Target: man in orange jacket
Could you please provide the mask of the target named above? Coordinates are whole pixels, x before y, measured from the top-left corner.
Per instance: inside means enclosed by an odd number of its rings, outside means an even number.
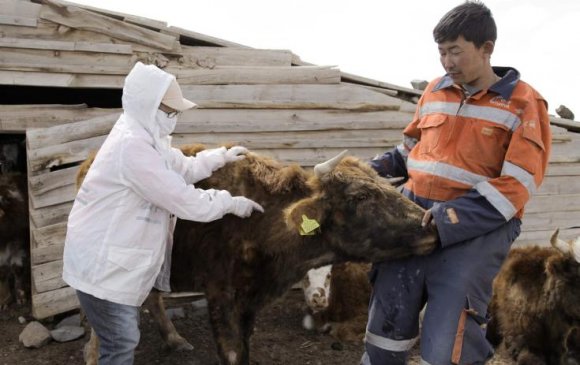
[[[430,255],[374,265],[371,275],[373,286],[365,344],[366,350],[361,361],[364,365],[404,364],[409,350],[419,337],[419,311],[427,304],[420,337],[422,364],[482,364],[493,355],[493,350],[485,338],[486,313],[492,290],[492,282],[507,254],[513,241],[518,237],[525,204],[543,181],[551,146],[551,135],[546,102],[538,92],[521,80],[517,69],[506,67],[492,67],[490,60],[496,40],[496,26],[490,10],[480,1],[467,1],[448,12],[440,21],[433,32],[446,74],[430,83],[420,100],[413,120],[404,131],[403,144],[373,160],[372,165],[383,177],[406,177],[403,194],[427,209],[423,224],[435,224],[439,233],[441,246]]]

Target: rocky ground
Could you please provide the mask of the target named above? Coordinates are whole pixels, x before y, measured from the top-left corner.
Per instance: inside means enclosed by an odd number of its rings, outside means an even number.
[[[327,335],[308,332],[301,327],[303,296],[301,291],[295,290],[269,307],[259,315],[251,346],[252,356],[252,365],[266,365],[273,364],[296,365],[357,364],[363,351],[362,344],[346,344],[337,342]],[[143,312],[141,321],[142,338],[136,352],[136,364],[157,364],[212,365],[216,364],[214,345],[205,308],[197,309],[190,305],[183,305],[184,318],[174,320],[177,330],[195,347],[194,351],[185,353],[169,353],[164,350],[160,339],[149,313]],[[20,344],[18,338],[27,323],[20,324],[17,317],[22,316],[31,321],[29,308],[17,308],[11,307],[8,311],[0,312],[0,365],[20,365],[55,364],[78,365],[83,364],[82,350],[83,344],[88,340],[88,335],[72,342],[60,343],[53,341],[38,349],[27,349]],[[494,365],[513,364],[500,353],[490,363]],[[63,318],[57,318],[41,321],[50,330]],[[410,365],[420,364],[416,349]]]

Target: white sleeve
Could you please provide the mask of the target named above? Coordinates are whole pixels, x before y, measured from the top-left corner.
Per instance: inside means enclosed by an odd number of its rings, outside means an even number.
[[[165,162],[161,156],[152,146],[142,143],[132,141],[123,146],[120,160],[121,176],[125,183],[129,186],[139,195],[156,206],[160,207],[182,219],[203,222],[209,222],[221,218],[233,209],[234,202],[230,193],[224,190],[208,190],[198,189],[187,183],[181,175],[172,169],[166,166]]]
[[[194,156],[186,157],[179,149],[173,148],[171,150],[171,162],[172,168],[182,176],[188,184],[197,182],[211,176],[212,172],[224,166],[225,164],[225,152],[228,150],[224,147],[223,147],[201,151]]]

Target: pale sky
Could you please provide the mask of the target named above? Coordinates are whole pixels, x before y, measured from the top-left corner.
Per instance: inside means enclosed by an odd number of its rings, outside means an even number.
[[[437,46],[432,37],[432,29],[446,12],[464,1],[460,0],[295,0],[289,1],[267,0],[181,0],[142,1],[130,0],[75,0],[79,3],[163,21],[171,25],[256,48],[271,49],[289,49],[304,61],[320,65],[334,65],[346,72],[410,88],[411,79],[430,80],[445,73],[439,62]],[[555,109],[563,103],[575,112],[576,120],[580,120],[580,25],[580,0],[488,0],[484,3],[492,10],[498,27],[498,38],[492,60],[494,66],[512,66],[520,71],[523,79],[534,87],[548,100],[550,113],[555,115]]]

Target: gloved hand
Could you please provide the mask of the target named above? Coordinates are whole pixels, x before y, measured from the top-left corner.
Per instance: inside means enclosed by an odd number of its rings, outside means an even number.
[[[230,213],[242,218],[246,218],[250,216],[254,210],[264,213],[263,207],[259,204],[245,197],[241,196],[234,196],[233,199],[233,205],[230,211]]]
[[[244,154],[248,153],[248,149],[242,146],[233,146],[226,151],[224,155],[225,161],[226,163],[233,162],[244,159],[245,158]]]

